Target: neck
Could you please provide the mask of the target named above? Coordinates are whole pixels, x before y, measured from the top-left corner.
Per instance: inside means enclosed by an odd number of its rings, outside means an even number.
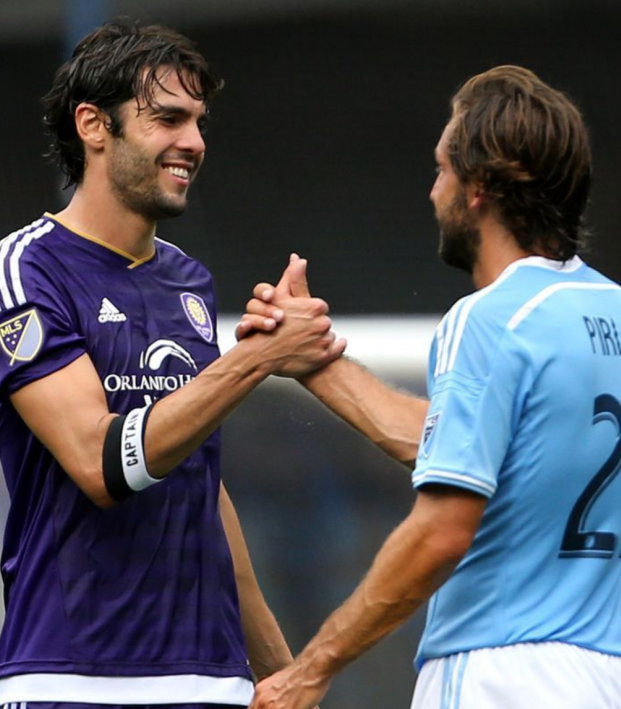
[[[479,255],[472,272],[473,281],[476,288],[480,289],[494,282],[510,264],[522,258],[532,255],[534,252],[526,251],[519,246],[514,236],[491,217],[482,218],[480,225],[481,233],[481,241]]]
[[[96,185],[87,183],[86,179],[76,190],[68,206],[57,214],[71,229],[85,233],[121,250],[137,259],[147,258],[153,254],[156,222],[131,211],[123,204],[107,189],[96,190]]]

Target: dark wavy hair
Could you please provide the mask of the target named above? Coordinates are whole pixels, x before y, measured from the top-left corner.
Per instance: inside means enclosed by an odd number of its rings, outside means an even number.
[[[50,92],[43,97],[44,123],[51,139],[48,156],[55,160],[67,178],[65,186],[80,184],[84,176],[85,156],[83,144],[76,130],[75,111],[81,102],[93,103],[108,115],[107,129],[115,136],[122,135],[122,126],[118,110],[121,104],[133,98],[139,98],[149,106],[154,90],[159,83],[158,70],[164,66],[176,71],[182,86],[195,99],[203,101],[207,108],[223,84],[190,40],[174,30],[157,25],[145,26],[121,20],[115,20],[104,25],[85,37],[76,47],[71,58],[57,70]]]
[[[515,237],[519,245],[527,251],[540,250],[548,257],[564,261],[578,253],[585,245],[584,213],[587,206],[591,180],[591,154],[587,130],[579,110],[567,96],[547,85],[529,70],[515,66],[500,66],[468,80],[452,97],[452,129],[448,150],[451,163],[462,183],[479,183],[491,199],[500,221]]]

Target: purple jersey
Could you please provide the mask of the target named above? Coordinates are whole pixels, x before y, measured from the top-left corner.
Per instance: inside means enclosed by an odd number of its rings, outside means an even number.
[[[0,697],[5,701],[99,701],[139,703],[195,701],[245,704],[252,692],[231,558],[218,510],[220,437],[216,432],[163,481],[106,510],[98,508],[78,488],[26,426],[10,404],[9,395],[25,385],[58,370],[87,352],[105,389],[110,411],[122,414],[156,400],[184,385],[218,357],[214,297],[210,272],[179,249],[156,238],[155,257],[140,261],[88,236],[76,234],[48,215],[0,241],[0,458],[11,500],[2,556],[6,617],[0,640]]]

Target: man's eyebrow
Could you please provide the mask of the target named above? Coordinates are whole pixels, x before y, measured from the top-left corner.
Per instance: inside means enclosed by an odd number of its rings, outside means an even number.
[[[177,115],[187,117],[193,116],[192,112],[185,108],[180,106],[165,104],[154,104],[149,107],[154,115],[162,114]],[[197,117],[199,121],[207,119],[208,116],[207,111],[203,110]]]

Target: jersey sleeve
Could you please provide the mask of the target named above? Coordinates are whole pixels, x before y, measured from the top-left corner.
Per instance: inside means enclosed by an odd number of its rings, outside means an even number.
[[[20,275],[21,293],[19,299],[7,291],[0,299],[0,388],[3,392],[13,393],[25,385],[44,377],[64,367],[85,352],[85,342],[64,288],[45,272],[42,264],[22,263]]]
[[[490,497],[496,492],[498,473],[510,445],[528,371],[528,359],[504,328],[484,317],[470,316],[463,329],[459,329],[459,317],[451,333],[449,317],[443,331],[441,323],[430,360],[430,405],[423,429],[416,467],[411,476],[415,488],[434,483],[456,486]]]

